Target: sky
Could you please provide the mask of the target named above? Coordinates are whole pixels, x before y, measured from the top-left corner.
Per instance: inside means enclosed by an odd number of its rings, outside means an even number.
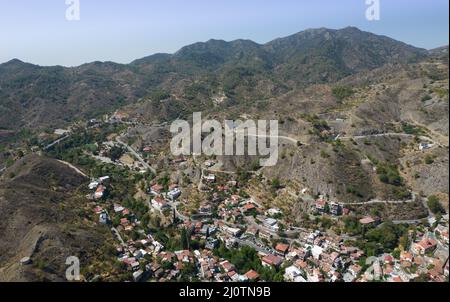
[[[265,43],[279,37],[287,36],[306,29],[324,27],[337,29],[352,26],[371,32],[388,36],[415,46],[430,49],[448,44],[449,26],[449,0],[443,0],[80,0],[79,21],[69,21],[66,17],[66,10],[72,6],[65,3],[78,0],[0,0],[0,64],[15,58],[28,62],[46,66],[53,65],[74,66],[93,61],[110,61],[125,63],[156,53],[173,53],[185,45],[214,38],[229,41],[236,39],[249,39],[259,43]],[[368,6],[365,1],[380,1],[380,20],[369,21],[365,16]]]

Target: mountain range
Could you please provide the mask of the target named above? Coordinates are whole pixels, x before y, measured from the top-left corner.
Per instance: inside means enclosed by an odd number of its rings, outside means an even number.
[[[174,118],[182,111],[202,110],[211,107],[211,98],[218,95],[237,102],[267,99],[285,94],[292,90],[320,83],[333,83],[349,76],[390,64],[405,64],[418,61],[431,54],[426,50],[414,47],[387,37],[365,32],[353,27],[337,30],[323,28],[306,30],[284,38],[277,39],[265,44],[258,44],[249,40],[238,40],[227,42],[220,40],[210,40],[204,43],[197,43],[184,47],[174,54],[157,54],[134,61],[129,64],[118,64],[110,62],[95,62],[71,68],[58,66],[45,67],[28,64],[16,59],[0,65],[0,129],[14,130],[24,127],[57,127],[78,119],[92,118],[149,98],[155,102],[148,110],[153,113],[160,113],[162,119]],[[174,101],[162,106],[159,101],[170,98]]]

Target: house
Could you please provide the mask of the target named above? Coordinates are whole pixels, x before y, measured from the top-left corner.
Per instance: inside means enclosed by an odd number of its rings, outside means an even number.
[[[212,213],[212,209],[211,205],[207,204],[202,204],[199,208],[198,213],[199,211],[199,215],[200,214],[208,215]]]
[[[406,251],[402,251],[400,254],[400,260],[403,262],[407,262],[412,263],[414,259],[413,255],[410,253]]]
[[[181,194],[182,193],[180,189],[178,188],[174,188],[168,192],[167,195],[171,200],[174,200],[178,198]]]
[[[226,273],[228,273],[232,271],[235,271],[235,269],[234,265],[229,262],[228,260],[225,260],[219,263],[220,265]]]
[[[206,243],[205,246],[206,249],[213,250],[217,247],[218,247],[219,243],[220,242],[216,239],[209,238]]]
[[[107,213],[104,212],[100,214],[99,219],[99,223],[103,224],[107,224],[109,220],[108,217]]]
[[[263,230],[259,230],[258,234],[259,238],[267,240],[271,240],[272,236],[269,232]]]
[[[152,186],[151,187],[150,192],[155,195],[159,195],[161,194],[163,189],[164,189],[163,186],[159,185],[160,184],[156,184]]]
[[[207,168],[209,168],[215,165],[217,163],[213,160],[206,160],[208,161],[204,161],[206,162],[204,163]]]
[[[188,250],[182,250],[180,251],[175,251],[175,254],[178,260],[178,261],[188,263],[191,261],[191,252]]]
[[[157,210],[161,211],[170,207],[166,200],[160,197],[154,197],[156,198],[152,199],[152,206]]]
[[[151,146],[147,146],[145,147],[141,150],[145,153],[151,153],[153,149],[152,148]]]
[[[256,271],[252,270],[251,270],[244,274],[244,275],[247,279],[251,281],[255,281],[259,279],[259,275]]]
[[[223,230],[231,235],[236,237],[240,235],[241,234],[241,230],[237,228],[233,228],[225,226],[223,226]]]
[[[419,144],[419,149],[420,151],[424,151],[433,147],[433,144],[425,143],[427,142],[423,142]]]
[[[293,282],[297,282],[301,279],[299,278],[300,276],[303,280],[302,271],[295,266],[289,266],[291,267],[287,267],[285,271],[284,278],[286,281]]]
[[[94,210],[96,214],[100,215],[104,211],[102,207],[98,206],[94,209]]]
[[[114,212],[117,213],[121,212],[125,210],[125,208],[120,205],[116,204],[114,204]]]
[[[94,198],[97,200],[102,199],[105,195],[106,188],[104,186],[100,185],[101,186],[98,186],[94,194]]]
[[[385,264],[390,264],[394,263],[394,258],[389,254],[385,254],[387,255],[384,255],[383,259]]]
[[[316,201],[315,206],[316,210],[320,212],[325,212],[326,207],[328,203],[324,199],[320,199]]]
[[[279,227],[278,228],[277,220],[272,218],[268,218],[264,220],[263,225],[273,231],[278,231]]]
[[[258,233],[258,228],[254,226],[249,226],[246,231],[245,233],[254,237],[256,237]]]
[[[208,174],[210,175],[204,176],[204,178],[207,182],[212,183],[216,181],[216,176],[212,174]]]
[[[285,244],[282,244],[280,243],[276,245],[275,250],[280,254],[284,256],[287,253],[289,249],[289,245]]]
[[[267,210],[265,214],[268,216],[272,216],[281,215],[282,213],[283,212],[279,209],[275,208],[270,208],[272,209]]]
[[[353,264],[355,265],[350,266],[348,270],[348,272],[352,274],[355,277],[357,277],[360,273],[362,269],[363,268],[359,265],[357,264]]]
[[[331,202],[330,205],[330,213],[335,216],[340,216],[342,213],[342,209],[341,205],[335,202]]]
[[[97,188],[100,183],[97,181],[92,181],[88,186],[90,190],[93,190]]]
[[[303,271],[305,271],[306,270],[308,266],[307,262],[306,262],[303,260],[297,260],[294,265],[299,269]]]
[[[252,203],[248,203],[244,205],[243,208],[243,212],[246,213],[251,213],[251,212],[256,210],[256,206]]]
[[[314,259],[320,259],[320,257],[323,252],[323,248],[317,245],[314,245],[311,250],[312,256],[313,254]]]
[[[448,227],[445,227],[441,225],[438,225],[435,229],[435,231],[436,237],[440,239],[440,241],[448,245],[449,243],[449,231]]]
[[[110,182],[110,177],[108,176],[104,176],[99,178],[99,182],[102,184],[108,184],[109,180]]]
[[[262,265],[266,267],[279,267],[283,262],[284,261],[282,257],[276,256],[272,254],[269,254],[262,258]]]
[[[437,245],[437,244],[436,240],[427,238],[423,238],[420,242],[412,244],[411,250],[413,253],[423,255],[432,252],[436,249]]]

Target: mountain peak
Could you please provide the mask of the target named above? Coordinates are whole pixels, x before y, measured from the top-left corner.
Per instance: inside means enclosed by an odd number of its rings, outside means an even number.
[[[24,64],[26,63],[16,58],[15,58],[2,64],[3,65],[13,65]]]

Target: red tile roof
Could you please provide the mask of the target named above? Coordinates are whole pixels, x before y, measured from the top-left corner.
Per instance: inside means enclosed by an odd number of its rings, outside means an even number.
[[[253,270],[251,270],[249,271],[244,275],[249,279],[252,280],[257,280],[259,278],[259,274],[255,271]]]

